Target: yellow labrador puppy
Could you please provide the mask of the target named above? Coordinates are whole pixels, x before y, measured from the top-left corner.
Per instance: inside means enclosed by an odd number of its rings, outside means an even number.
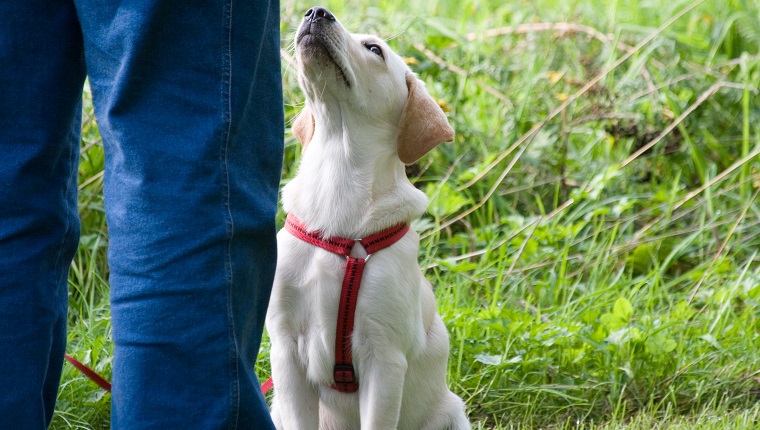
[[[278,265],[266,323],[271,340],[271,363],[275,388],[271,414],[278,429],[306,430],[311,429],[470,429],[462,400],[450,391],[445,383],[449,349],[448,334],[436,309],[434,295],[417,264],[419,237],[407,225],[426,211],[427,197],[407,180],[404,167],[439,144],[453,139],[453,131],[442,111],[398,55],[377,37],[351,34],[323,7],[308,10],[296,36],[299,82],[307,97],[306,106],[293,125],[293,132],[305,147],[297,176],[282,190],[282,201],[288,216],[286,228],[278,233]]]

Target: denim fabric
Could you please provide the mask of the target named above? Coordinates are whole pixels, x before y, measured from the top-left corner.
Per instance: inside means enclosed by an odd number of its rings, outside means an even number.
[[[50,421],[61,373],[65,342],[67,307],[67,272],[78,242],[79,222],[77,215],[77,175],[81,92],[85,74],[81,35],[77,25],[73,5],[52,1],[1,1],[0,6],[0,382],[0,429],[42,429]]]
[[[0,350],[14,352],[0,355],[0,375],[8,388],[0,393],[0,428],[44,428],[51,418],[65,345],[66,273],[77,244],[76,183],[81,90],[86,70],[91,83],[96,113],[106,152],[105,196],[108,227],[112,325],[115,347],[113,369],[112,428],[273,428],[254,371],[275,264],[275,214],[282,155],[283,121],[279,50],[279,5],[276,0],[220,1],[134,0],[127,2],[95,0],[37,0],[0,3],[0,236]]]

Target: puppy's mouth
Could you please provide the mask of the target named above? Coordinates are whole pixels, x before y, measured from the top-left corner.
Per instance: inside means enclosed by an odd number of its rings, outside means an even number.
[[[330,22],[325,24],[308,22],[305,20],[299,29],[296,38],[296,44],[298,48],[298,54],[304,59],[324,57],[336,67],[336,78],[344,83],[348,88],[352,87],[347,69],[342,60],[344,56],[340,51],[339,47],[341,42],[331,27],[336,24]]]

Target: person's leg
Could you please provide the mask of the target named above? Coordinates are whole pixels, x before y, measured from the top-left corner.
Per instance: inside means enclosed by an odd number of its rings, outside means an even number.
[[[113,373],[112,428],[272,428],[272,424],[254,372],[275,265],[275,216],[282,157],[283,112],[279,52],[279,6],[277,1],[247,0],[218,1],[152,0],[129,2],[103,2],[99,0],[77,0],[95,108],[106,151],[105,201],[108,226],[112,316],[115,351]]]
[[[61,374],[66,337],[67,293],[67,273],[78,242],[79,222],[77,214],[77,172],[81,115],[81,96],[84,73],[81,35],[73,6],[65,1],[0,1],[0,124],[0,382],[0,429],[45,429],[51,420]]]

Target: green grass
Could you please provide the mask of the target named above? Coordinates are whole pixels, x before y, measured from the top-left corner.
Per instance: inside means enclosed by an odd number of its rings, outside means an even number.
[[[443,145],[411,170],[414,182],[431,197],[430,213],[415,225],[423,237],[420,262],[436,289],[439,309],[451,334],[450,386],[466,400],[475,429],[725,429],[760,428],[760,203],[760,100],[757,87],[760,80],[760,5],[752,0],[687,2],[574,0],[568,1],[437,0],[417,3],[394,0],[343,2],[331,0],[324,2],[351,31],[380,34],[404,56],[444,106],[457,133],[455,143]],[[86,92],[80,195],[83,237],[71,274],[69,351],[109,376],[111,351],[107,274],[104,252],[107,243],[101,198],[103,151]],[[107,428],[110,398],[67,364],[53,428]],[[291,36],[310,2],[282,1],[283,48],[292,54]],[[292,65],[283,64],[287,117],[292,118],[303,102]],[[288,134],[283,181],[293,176],[301,150]],[[268,343],[265,337],[258,372],[268,376]]]

